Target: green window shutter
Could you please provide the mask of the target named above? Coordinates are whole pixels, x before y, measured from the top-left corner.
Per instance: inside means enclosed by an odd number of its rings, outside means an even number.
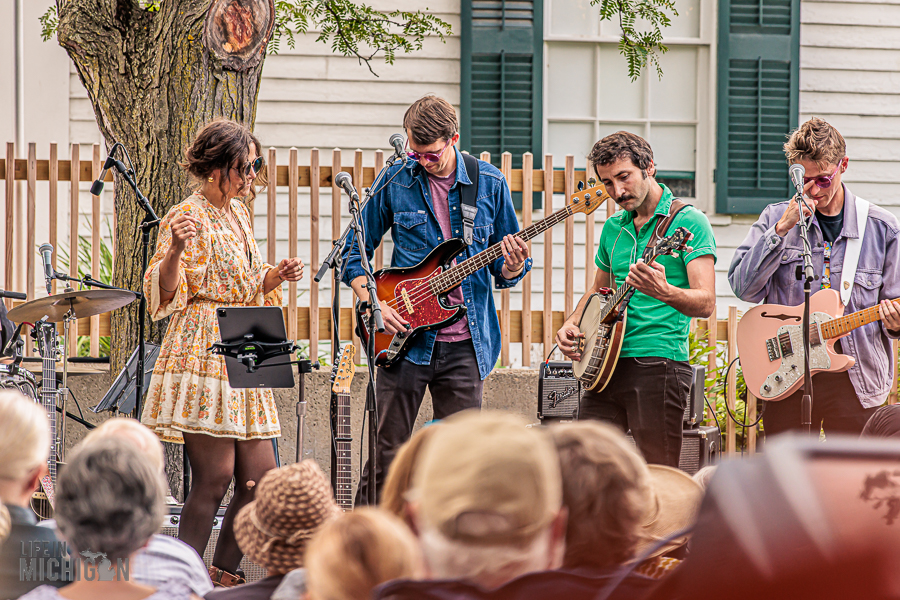
[[[766,204],[787,199],[792,193],[782,146],[789,132],[797,127],[799,108],[799,0],[722,0],[719,5],[717,162],[716,181],[716,210],[720,213],[759,213]]]
[[[499,167],[502,151],[512,152],[514,168],[521,168],[521,154],[532,151],[538,165],[542,152],[542,21],[543,3],[539,0],[462,0],[461,57],[461,148],[475,155],[490,151],[492,163]]]

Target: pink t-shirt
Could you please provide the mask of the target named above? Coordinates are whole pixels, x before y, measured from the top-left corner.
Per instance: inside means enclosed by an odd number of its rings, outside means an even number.
[[[439,177],[429,174],[428,178],[432,197],[433,208],[445,240],[455,237],[451,231],[448,196],[450,189],[455,181],[455,172],[446,177]],[[467,317],[464,317],[459,321],[438,331],[436,340],[443,342],[455,342],[472,338],[469,330]],[[464,304],[464,298],[461,285],[449,293],[448,300],[453,305]]]

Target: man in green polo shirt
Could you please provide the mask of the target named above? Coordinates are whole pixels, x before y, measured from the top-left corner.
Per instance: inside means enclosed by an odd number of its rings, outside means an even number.
[[[604,223],[595,261],[598,267],[592,288],[585,294],[557,334],[556,341],[563,354],[579,361],[579,339],[597,332],[581,332],[578,327],[587,300],[594,293],[626,283],[637,290],[628,304],[626,329],[618,363],[608,384],[602,392],[585,391],[581,400],[580,417],[612,422],[624,431],[630,430],[639,449],[649,463],[678,466],[682,440],[682,421],[692,379],[688,358],[688,330],[691,317],[709,317],[715,308],[715,242],[709,222],[704,214],[690,205],[681,210],[663,235],[683,226],[693,234],[690,251],[661,257],[648,266],[640,258],[655,228],[669,213],[673,198],[671,190],[655,181],[656,168],[651,148],[643,138],[628,132],[616,132],[594,144],[589,159],[600,180],[621,209]]]

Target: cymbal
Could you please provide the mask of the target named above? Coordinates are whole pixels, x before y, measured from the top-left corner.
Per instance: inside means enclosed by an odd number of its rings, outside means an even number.
[[[68,292],[34,300],[25,303],[9,311],[8,318],[15,323],[29,322],[34,323],[47,315],[49,322],[62,322],[65,318],[66,313],[71,309],[77,318],[85,318],[114,310],[127,305],[136,299],[137,295],[132,292],[124,290],[113,290],[97,289]]]

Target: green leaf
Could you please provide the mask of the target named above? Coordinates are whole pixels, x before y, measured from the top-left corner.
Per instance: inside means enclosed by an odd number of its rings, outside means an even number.
[[[673,0],[591,0],[592,7],[599,5],[601,21],[618,18],[622,34],[617,47],[625,59],[630,80],[635,81],[645,69],[651,66],[655,68],[658,77],[662,78],[663,73],[659,61],[659,56],[667,52],[668,48],[663,44],[662,28],[671,26],[671,20],[668,13],[678,16]],[[649,31],[638,31],[635,24],[639,21],[649,27]]]

